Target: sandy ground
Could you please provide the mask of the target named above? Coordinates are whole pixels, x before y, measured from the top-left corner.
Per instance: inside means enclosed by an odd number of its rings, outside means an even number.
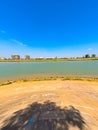
[[[48,100],[49,100],[56,103],[56,104],[62,108],[66,106],[69,107],[70,105],[73,106],[80,111],[86,122],[88,129],[89,130],[98,130],[98,82],[79,81],[64,81],[58,80],[56,81],[47,81],[19,82],[8,85],[2,86],[0,86],[0,129],[4,124],[6,119],[7,119],[13,115],[13,113],[24,108],[33,103],[36,102],[42,103]]]

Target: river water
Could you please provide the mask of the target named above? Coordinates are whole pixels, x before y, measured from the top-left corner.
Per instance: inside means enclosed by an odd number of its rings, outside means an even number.
[[[51,76],[72,76],[89,77],[97,77],[98,79],[98,63],[97,59],[96,61],[94,60],[90,60],[92,61],[69,61],[53,62],[17,62],[19,63],[15,62],[1,62],[0,65],[0,80],[7,79],[16,78],[14,79],[25,78],[23,77],[27,78],[37,76],[37,77],[44,76],[42,77]]]

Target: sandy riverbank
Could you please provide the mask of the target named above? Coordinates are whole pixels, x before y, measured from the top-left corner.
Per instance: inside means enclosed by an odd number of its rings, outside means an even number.
[[[35,102],[40,103],[42,103],[48,100],[51,102],[55,102],[57,106],[59,106],[62,108],[66,106],[67,107],[72,106],[79,110],[81,114],[84,118],[88,127],[89,130],[98,130],[98,82],[80,81],[66,81],[68,80],[63,81],[59,80],[54,80],[56,81],[40,81],[34,82],[36,81],[30,82],[32,81],[24,82],[20,82],[20,81],[4,86],[0,86],[0,126],[6,124],[8,117],[9,119],[12,115],[13,117],[13,113],[22,109],[24,109],[29,105]],[[5,120],[6,118],[6,122]]]

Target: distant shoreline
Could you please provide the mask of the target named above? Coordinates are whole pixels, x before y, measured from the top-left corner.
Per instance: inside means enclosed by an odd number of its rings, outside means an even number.
[[[5,60],[0,60],[0,62],[53,62],[66,61],[87,61],[94,60],[98,60],[98,58],[64,58],[66,59],[62,58],[57,58],[59,59],[38,59],[24,60],[19,59],[21,60],[7,60],[9,59]]]

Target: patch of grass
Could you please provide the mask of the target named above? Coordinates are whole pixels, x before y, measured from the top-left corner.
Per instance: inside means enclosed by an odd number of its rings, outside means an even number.
[[[71,80],[71,78],[64,78],[61,80]]]
[[[57,78],[49,77],[51,78],[37,78],[31,80],[33,81],[40,81],[53,80],[57,80]]]
[[[45,80],[57,80],[57,78],[44,78],[46,79],[42,79]]]
[[[24,82],[28,82],[30,80],[23,79],[25,80],[21,80]]]
[[[0,85],[1,86],[9,85],[10,84],[14,83],[14,81],[9,81],[5,82],[1,82]]]
[[[98,78],[89,78],[83,77],[85,78],[79,77],[66,77],[62,79],[63,81],[68,80],[72,80],[85,81],[98,81]]]

